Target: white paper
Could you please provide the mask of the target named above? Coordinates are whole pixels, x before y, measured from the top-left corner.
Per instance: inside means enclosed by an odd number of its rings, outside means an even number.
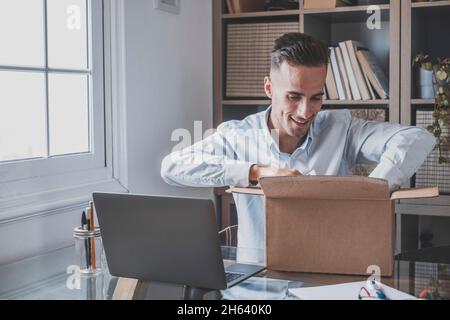
[[[355,282],[336,285],[289,289],[289,292],[294,295],[303,300],[358,300],[358,296],[360,289],[366,285],[366,280],[361,282]],[[391,300],[412,300],[416,299],[415,297],[385,285],[381,285],[387,297]]]

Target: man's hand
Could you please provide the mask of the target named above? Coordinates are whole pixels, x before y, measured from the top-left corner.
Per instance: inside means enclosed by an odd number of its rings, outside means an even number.
[[[249,179],[250,183],[255,184],[257,184],[260,178],[264,177],[287,176],[300,176],[302,175],[298,170],[294,169],[285,169],[269,167],[262,167],[257,165],[253,165],[250,170]]]

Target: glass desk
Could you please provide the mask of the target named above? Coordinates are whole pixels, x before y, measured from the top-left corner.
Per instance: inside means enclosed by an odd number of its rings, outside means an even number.
[[[94,278],[88,278],[78,277],[76,271],[76,256],[74,247],[69,247],[10,264],[0,266],[0,299],[73,300],[98,299],[112,299],[118,279],[110,275],[103,260],[103,271]],[[440,247],[402,253],[396,257],[394,277],[381,279],[383,283],[407,293],[417,296],[423,291],[428,289],[428,296],[433,299],[450,299],[450,247]],[[229,299],[251,299],[255,300],[264,299],[296,299],[287,292],[289,288],[327,285],[366,280],[368,277],[353,276],[278,272],[266,270],[230,289],[222,291],[222,298]],[[151,296],[152,298],[171,299],[181,299],[182,287],[171,286],[162,296]],[[223,251],[225,261],[232,259],[236,251],[225,247]]]

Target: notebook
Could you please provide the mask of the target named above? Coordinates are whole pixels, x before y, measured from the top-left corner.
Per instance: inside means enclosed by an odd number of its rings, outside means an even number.
[[[362,287],[366,285],[366,280],[361,282],[355,282],[335,285],[289,289],[289,293],[303,300],[358,300],[358,295]],[[382,288],[388,298],[392,300],[415,300],[415,297],[383,284]]]

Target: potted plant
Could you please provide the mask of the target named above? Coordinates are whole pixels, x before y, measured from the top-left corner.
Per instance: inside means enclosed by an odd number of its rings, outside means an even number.
[[[433,115],[434,123],[426,128],[437,138],[437,145],[436,147],[439,151],[439,164],[444,164],[449,163],[446,154],[448,151],[447,138],[443,136],[444,130],[448,132],[450,123],[450,58],[442,59],[437,59],[437,63],[433,63],[433,59],[428,55],[420,53],[413,58],[413,66],[418,66],[417,83],[420,88],[420,97],[426,99],[435,99]],[[431,79],[431,89],[429,84]]]
[[[431,99],[435,98],[435,93],[433,85],[433,62],[429,55],[424,54],[420,53],[414,57],[413,62],[413,66],[417,67],[416,76],[416,83],[419,95],[419,98],[424,99]]]
[[[436,92],[435,101],[435,105],[433,115],[434,120],[433,124],[428,127],[428,130],[433,133],[437,140],[437,147],[439,151],[439,164],[448,163],[448,159],[445,157],[445,153],[450,150],[444,150],[448,142],[445,136],[443,138],[443,128],[447,128],[447,132],[450,124],[450,85],[450,58],[448,58],[443,60],[439,59],[437,64],[433,68],[433,79],[434,91]]]

